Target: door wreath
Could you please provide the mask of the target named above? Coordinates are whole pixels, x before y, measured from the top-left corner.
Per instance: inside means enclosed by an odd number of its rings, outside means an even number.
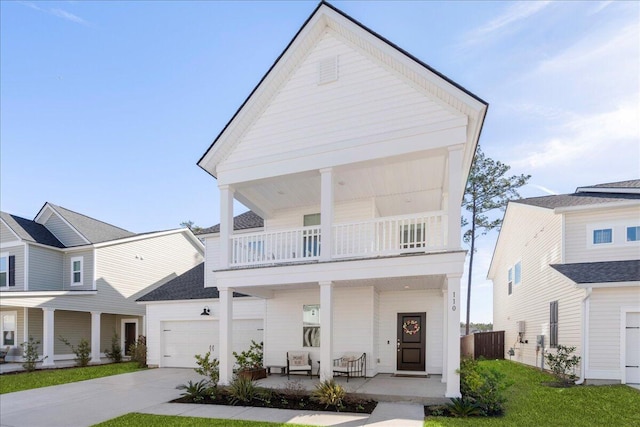
[[[413,335],[417,334],[420,330],[420,327],[417,320],[409,320],[404,322],[402,327],[404,332],[408,335]]]

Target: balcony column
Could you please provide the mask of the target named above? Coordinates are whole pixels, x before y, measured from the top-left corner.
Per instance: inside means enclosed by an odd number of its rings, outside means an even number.
[[[446,384],[447,380],[447,359],[448,337],[447,331],[448,325],[448,319],[447,315],[448,311],[449,303],[447,295],[447,290],[446,288],[442,290],[443,304],[443,352],[442,373],[441,382]]]
[[[231,242],[230,238],[233,232],[233,205],[234,191],[229,185],[219,185],[220,195],[220,268],[227,268],[230,266],[231,256]]]
[[[100,355],[101,331],[101,312],[91,312],[91,358],[90,363],[95,364],[99,364],[101,361]]]
[[[219,308],[220,312],[219,317],[219,359],[220,363],[219,366],[220,384],[230,384],[233,376],[233,369],[234,361],[232,352],[233,344],[232,334],[233,318],[233,288],[219,288]]]
[[[447,305],[446,310],[447,322],[444,328],[444,332],[447,337],[446,388],[445,396],[451,398],[460,397],[460,377],[458,371],[460,364],[460,288],[461,274],[447,274]]]
[[[333,235],[332,231],[333,221],[334,199],[333,173],[332,168],[325,168],[320,169],[321,179],[321,238],[320,261],[330,261],[332,257],[332,245]]]
[[[320,381],[329,380],[333,378],[332,363],[333,365],[333,282],[319,282],[320,288],[320,372]]]
[[[43,359],[42,366],[54,366],[54,345],[55,341],[54,328],[54,313],[55,309],[47,307],[43,307],[43,338],[42,342],[43,348]]]
[[[460,227],[461,207],[463,192],[462,172],[463,150],[463,145],[449,146],[448,159],[448,182],[447,211],[448,215],[447,236],[447,247],[451,249],[459,249],[461,246],[461,225]]]

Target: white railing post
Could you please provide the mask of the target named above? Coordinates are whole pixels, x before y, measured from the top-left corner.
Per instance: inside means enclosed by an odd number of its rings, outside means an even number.
[[[332,257],[332,237],[334,202],[333,173],[332,168],[325,168],[320,170],[321,178],[321,210],[320,251],[320,261],[329,261]]]

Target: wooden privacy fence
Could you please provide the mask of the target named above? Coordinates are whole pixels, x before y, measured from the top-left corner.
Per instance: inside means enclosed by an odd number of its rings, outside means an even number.
[[[504,359],[504,331],[493,331],[491,332],[480,332],[461,337],[461,356],[477,359],[481,357],[488,359]]]

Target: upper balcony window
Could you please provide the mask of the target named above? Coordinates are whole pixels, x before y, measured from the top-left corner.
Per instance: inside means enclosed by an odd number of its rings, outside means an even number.
[[[633,242],[640,241],[640,226],[634,226],[630,227],[626,227],[626,241],[629,242]]]
[[[610,227],[605,229],[593,229],[593,239],[592,241],[594,245],[603,244],[609,244],[613,242],[613,231]]]

